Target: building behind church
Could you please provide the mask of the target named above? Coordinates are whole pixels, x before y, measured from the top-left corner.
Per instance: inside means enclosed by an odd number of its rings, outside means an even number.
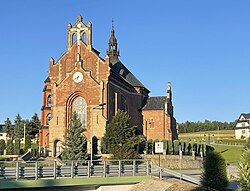
[[[77,113],[82,124],[88,141],[88,150],[89,150],[91,137],[95,137],[99,148],[103,136],[105,132],[106,124],[110,122],[119,109],[128,112],[131,118],[130,125],[135,126],[139,134],[144,134],[147,139],[151,138],[156,139],[177,139],[176,126],[176,122],[173,114],[172,95],[170,82],[168,85],[167,96],[157,97],[149,97],[150,92],[126,67],[120,60],[117,40],[115,36],[115,31],[113,25],[105,58],[101,58],[98,51],[92,46],[92,25],[89,21],[86,25],[82,21],[82,17],[78,16],[77,22],[74,25],[68,24],[67,50],[56,63],[52,57],[49,62],[49,72],[43,90],[41,116],[41,128],[39,132],[39,142],[41,151],[53,157],[57,156],[62,150],[62,144],[66,130],[69,126],[73,111]]]

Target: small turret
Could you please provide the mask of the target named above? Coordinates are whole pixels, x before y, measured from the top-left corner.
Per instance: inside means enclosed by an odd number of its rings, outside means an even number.
[[[171,82],[168,82],[167,93],[167,97],[168,101],[172,101],[172,97],[171,86]]]
[[[112,63],[113,61],[118,59],[119,55],[118,45],[117,40],[115,36],[114,23],[113,19],[112,21],[112,26],[111,35],[109,40],[107,54],[110,58],[110,62]]]

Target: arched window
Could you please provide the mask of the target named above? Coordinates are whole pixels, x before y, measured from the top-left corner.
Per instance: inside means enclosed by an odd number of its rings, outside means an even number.
[[[72,36],[72,44],[74,44],[75,43],[77,39],[76,40],[76,36],[75,32]]]
[[[47,98],[47,106],[50,107],[51,107],[52,102],[51,97],[51,96],[50,94]]]
[[[75,112],[77,113],[81,123],[82,123],[82,126],[85,130],[87,127],[87,105],[85,99],[81,97],[78,97],[73,101],[72,106],[72,113]]]
[[[86,45],[87,41],[86,35],[85,31],[82,35],[82,40]]]
[[[46,120],[46,125],[49,125],[49,121],[51,120],[51,113],[49,113],[48,115],[47,113]]]

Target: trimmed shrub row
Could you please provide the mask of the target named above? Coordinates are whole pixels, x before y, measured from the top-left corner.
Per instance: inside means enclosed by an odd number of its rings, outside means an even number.
[[[214,149],[212,146],[205,144],[194,142],[184,141],[174,140],[173,142],[170,140],[162,140],[164,146],[164,150],[165,154],[170,155],[178,155],[179,153],[179,148],[183,149],[182,150],[182,154],[185,155],[192,155],[192,151],[194,151],[196,156],[199,156],[202,151],[203,155],[207,155],[205,154],[209,151],[215,150]],[[154,141],[151,139],[147,141],[148,144],[146,148],[147,152],[147,154],[151,154],[154,153],[155,155],[155,151],[154,148],[155,142],[159,142],[159,140],[154,140]]]

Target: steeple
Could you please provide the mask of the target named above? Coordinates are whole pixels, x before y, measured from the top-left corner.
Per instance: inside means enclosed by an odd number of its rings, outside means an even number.
[[[166,99],[167,97],[165,105],[165,111],[167,115],[172,116],[174,115],[173,112],[172,96],[171,86],[171,82],[168,82],[167,92]]]
[[[118,59],[119,55],[119,51],[117,47],[118,43],[117,44],[117,40],[115,36],[114,23],[113,19],[112,22],[112,26],[111,35],[109,40],[107,54],[110,58],[110,62],[112,62],[117,59]]]
[[[171,82],[168,82],[167,95],[167,99],[170,103],[172,101],[172,97],[171,86]]]

